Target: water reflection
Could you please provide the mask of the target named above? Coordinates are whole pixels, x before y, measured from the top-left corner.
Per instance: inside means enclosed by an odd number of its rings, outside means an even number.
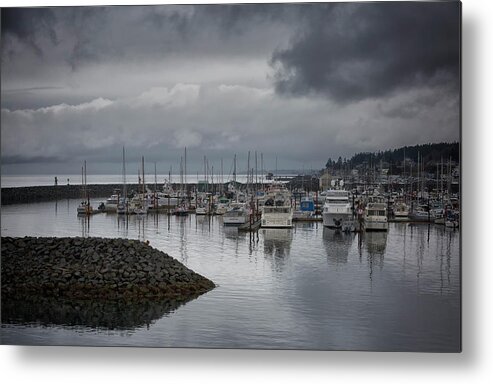
[[[293,238],[293,229],[271,228],[260,229],[263,238],[265,258],[271,260],[273,267],[276,271],[282,270],[285,265],[290,253],[291,246]]]
[[[382,269],[384,265],[384,258],[387,244],[387,240],[388,232],[367,232],[363,234],[363,235],[366,248],[367,252],[367,261],[368,261],[370,280],[373,276],[373,271],[374,267],[379,267],[377,268]]]
[[[86,220],[75,215],[79,200],[59,200],[57,209],[54,202],[23,205],[2,206],[2,233],[11,236],[77,236],[84,235],[108,237],[145,238],[154,247],[185,263],[188,267],[216,282],[219,287],[175,312],[176,304],[159,302],[119,303],[81,303],[35,300],[3,303],[2,341],[6,343],[50,344],[54,343],[94,345],[192,346],[196,347],[295,348],[449,351],[456,351],[460,342],[460,232],[434,226],[390,223],[388,233],[366,233],[347,236],[324,230],[320,223],[297,223],[291,230],[261,229],[256,233],[238,232],[236,228],[224,227],[221,217],[182,217],[149,214],[141,221],[135,216],[126,218],[113,214],[98,214]],[[6,306],[23,308],[18,320],[4,311]],[[97,332],[98,328],[130,329],[130,332]],[[58,324],[87,325],[83,329],[54,326]]]
[[[323,230],[323,241],[327,254],[327,259],[330,264],[339,264],[348,262],[348,257],[351,246],[354,236],[354,234],[350,233],[346,233],[324,227]]]
[[[186,301],[170,300],[152,300],[148,299],[128,300],[71,300],[43,297],[42,296],[13,298],[2,295],[2,308],[1,319],[3,324],[31,324],[47,326],[82,326],[91,328],[120,329],[130,330],[145,326],[149,327],[153,322],[174,311],[187,302],[197,297],[193,297]]]

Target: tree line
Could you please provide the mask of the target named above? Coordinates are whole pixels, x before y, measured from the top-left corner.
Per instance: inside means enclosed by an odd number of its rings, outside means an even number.
[[[434,166],[442,160],[446,163],[451,159],[454,162],[459,162],[460,158],[460,147],[458,142],[446,143],[423,144],[412,146],[407,146],[395,149],[391,149],[383,151],[373,152],[361,152],[354,155],[349,159],[340,157],[336,160],[329,158],[325,167],[336,170],[341,169],[350,169],[365,165],[369,166],[374,165],[378,166],[382,162],[386,163],[395,170],[403,165],[404,158],[417,162],[419,153],[420,159],[423,159],[425,166]]]

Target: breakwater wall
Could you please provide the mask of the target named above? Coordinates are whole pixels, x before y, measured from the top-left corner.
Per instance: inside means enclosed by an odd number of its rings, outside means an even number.
[[[189,269],[175,259],[143,242],[135,240],[95,238],[43,238],[27,237],[21,238],[1,237],[1,288],[2,300],[20,296],[62,297],[70,299],[135,299],[156,298],[186,300],[207,292],[215,287],[213,282]]]
[[[59,185],[57,186],[41,186],[19,187],[7,187],[1,189],[1,204],[3,205],[38,202],[45,201],[51,201],[59,199],[82,198],[82,185]],[[90,197],[100,198],[103,197],[107,198],[112,194],[115,189],[121,189],[121,184],[96,184],[86,186]],[[138,191],[138,184],[133,185],[127,185],[128,191]]]

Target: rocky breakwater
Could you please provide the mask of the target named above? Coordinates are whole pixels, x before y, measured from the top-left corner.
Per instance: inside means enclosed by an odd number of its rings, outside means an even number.
[[[189,269],[168,255],[142,242],[135,240],[95,238],[41,238],[29,237],[19,238],[1,237],[1,278],[2,300],[22,296],[40,296],[82,300],[149,299],[165,299],[188,300],[206,292],[216,287],[213,282]]]

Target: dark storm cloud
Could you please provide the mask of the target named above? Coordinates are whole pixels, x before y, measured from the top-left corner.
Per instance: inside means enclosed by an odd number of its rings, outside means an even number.
[[[231,159],[234,153],[246,155],[247,149],[263,152],[266,163],[273,164],[277,155],[283,167],[322,167],[328,157],[349,156],[354,152],[378,150],[417,143],[457,140],[459,135],[459,101],[457,69],[458,19],[427,3],[405,4],[328,4],[211,5],[203,6],[184,5],[107,7],[71,7],[10,10],[2,13],[2,42],[1,153],[5,168],[29,171],[35,162],[46,167],[75,164],[76,173],[82,160],[99,164],[108,163],[119,169],[122,145],[130,157],[145,154],[147,161],[177,163],[185,146],[189,149],[190,166],[195,161],[199,168],[204,154],[217,165],[220,158]],[[296,97],[279,97],[285,93]],[[274,77],[271,62],[277,71]]]
[[[34,8],[30,9],[14,8],[3,8],[1,11],[1,23],[2,35],[13,35],[30,47],[37,55],[42,55],[43,51],[38,42],[38,35],[47,36],[55,46],[58,42],[58,38],[56,33],[52,26],[53,22],[55,21],[55,17],[51,9],[45,8]],[[2,50],[9,54],[9,45],[2,45]]]
[[[278,50],[273,54],[271,62],[276,71],[274,77],[277,92],[281,94],[300,95],[317,94],[326,96],[338,102],[349,102],[388,95],[400,90],[426,85],[447,85],[457,88],[459,79],[460,19],[460,2],[429,3],[418,2],[414,3],[369,3],[334,5],[311,17],[301,30],[300,36],[291,41],[289,48]]]

